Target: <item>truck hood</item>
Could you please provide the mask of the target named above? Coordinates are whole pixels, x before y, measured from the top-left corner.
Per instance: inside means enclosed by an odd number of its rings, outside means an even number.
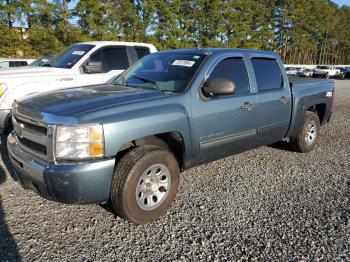
[[[123,106],[147,100],[152,100],[157,98],[166,96],[166,94],[160,91],[147,89],[110,85],[98,85],[94,86],[72,88],[29,96],[24,99],[17,102],[14,109],[16,113],[35,120],[46,123],[78,123],[77,119],[81,116],[101,110]]]
[[[72,73],[70,69],[55,68],[49,67],[35,67],[27,66],[25,67],[21,67],[4,69],[0,70],[0,81],[1,83],[1,79],[31,77],[35,77],[35,78],[47,75],[59,75]]]

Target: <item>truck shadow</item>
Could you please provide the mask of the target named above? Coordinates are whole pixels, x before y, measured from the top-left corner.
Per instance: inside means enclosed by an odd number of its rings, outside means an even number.
[[[295,152],[291,147],[289,143],[285,141],[280,141],[273,144],[267,146],[269,147],[285,151]]]
[[[21,261],[21,258],[19,253],[18,250],[16,242],[13,238],[7,226],[5,218],[5,213],[2,206],[2,197],[0,193],[0,261]],[[0,166],[0,188],[6,181],[6,173],[2,166]],[[5,150],[7,151],[6,144],[4,145],[3,141],[3,137],[1,137],[1,146],[0,144],[1,151],[1,155],[3,158],[4,154]],[[12,166],[8,169],[12,171],[13,173]],[[5,161],[4,157],[3,160],[4,162],[8,161],[8,158]],[[8,156],[8,152],[7,154],[7,158]],[[8,168],[7,165],[6,168]]]

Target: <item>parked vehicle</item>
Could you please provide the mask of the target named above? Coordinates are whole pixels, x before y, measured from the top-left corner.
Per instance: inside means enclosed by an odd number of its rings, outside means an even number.
[[[52,56],[45,56],[38,59],[29,64],[29,66],[42,66],[46,64],[52,59],[55,57],[51,55]]]
[[[303,68],[302,70],[298,71],[297,75],[301,77],[312,77],[313,73],[313,70],[308,68]]]
[[[106,83],[111,78],[121,73],[140,58],[157,50],[152,44],[124,42],[118,42],[102,41],[100,42],[88,42],[76,44],[46,63],[44,67],[24,67],[10,70],[0,71],[0,130],[8,128],[11,110],[11,105],[14,100],[29,94],[44,92],[63,88]]]
[[[347,67],[346,70],[345,74],[345,78],[348,79],[350,78],[350,67]]]
[[[303,71],[303,68],[299,67],[298,67],[296,68],[295,68],[297,72],[297,74]]]
[[[336,76],[338,79],[343,79],[350,78],[350,68],[344,67],[339,67],[336,69],[339,69],[340,73]]]
[[[21,67],[29,65],[35,59],[0,59],[0,69],[5,69],[17,67]]]
[[[292,76],[296,76],[297,75],[297,71],[296,68],[291,67],[287,67],[286,69],[285,67],[286,74]]]
[[[45,198],[64,203],[103,203],[109,201],[118,215],[137,224],[147,223],[159,217],[168,209],[175,197],[179,182],[179,173],[188,168],[253,148],[274,143],[288,138],[295,151],[308,152],[315,148],[320,134],[320,128],[329,121],[332,110],[334,87],[332,80],[305,80],[293,81],[291,86],[279,56],[274,52],[239,49],[212,49],[208,48],[165,51],[149,55],[140,60],[110,84],[60,90],[28,97],[13,103],[13,131],[8,138],[9,155],[18,178],[24,188],[32,190]]]
[[[313,73],[313,77],[324,77],[328,79],[328,78],[335,77],[340,73],[340,70],[333,66],[317,66]]]

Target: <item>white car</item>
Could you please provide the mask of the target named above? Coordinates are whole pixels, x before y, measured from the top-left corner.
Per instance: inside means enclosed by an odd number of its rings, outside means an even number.
[[[292,76],[298,75],[297,74],[297,69],[292,67],[286,67],[285,70],[286,70],[286,74]]]
[[[340,69],[337,68],[333,66],[317,66],[313,73],[313,77],[323,77],[327,78],[334,77],[340,74]]]
[[[10,123],[9,118],[13,101],[29,94],[51,91],[57,89],[107,83],[106,82],[110,79],[120,74],[132,64],[142,57],[146,55],[157,51],[153,45],[142,43],[103,41],[98,41],[94,42],[87,42],[75,44],[65,51],[57,56],[42,67],[24,67],[13,69],[8,69],[0,70],[0,130],[4,130]]]
[[[33,59],[12,59],[0,58],[0,69],[4,69],[18,67],[26,66],[33,62],[35,60]]]

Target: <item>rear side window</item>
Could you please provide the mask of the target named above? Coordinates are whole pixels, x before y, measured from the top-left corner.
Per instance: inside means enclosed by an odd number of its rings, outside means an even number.
[[[150,52],[149,48],[143,47],[135,47],[136,52],[138,57],[138,59],[140,59],[145,56],[149,54],[150,54]]]
[[[27,62],[25,61],[18,61],[17,63],[18,65],[16,66],[26,66],[27,64]]]
[[[236,88],[235,94],[242,94],[249,93],[249,79],[246,67],[243,58],[228,58],[221,61],[214,69],[210,75],[208,80],[210,80],[218,78],[230,80],[235,84]]]
[[[277,90],[281,89],[283,86],[283,82],[282,73],[279,66],[277,61],[275,59],[261,58],[253,58],[252,61],[257,83],[258,92]]]
[[[102,52],[103,72],[108,72],[112,70],[124,70],[128,68],[129,66],[129,62],[126,48],[108,48],[102,50]]]

